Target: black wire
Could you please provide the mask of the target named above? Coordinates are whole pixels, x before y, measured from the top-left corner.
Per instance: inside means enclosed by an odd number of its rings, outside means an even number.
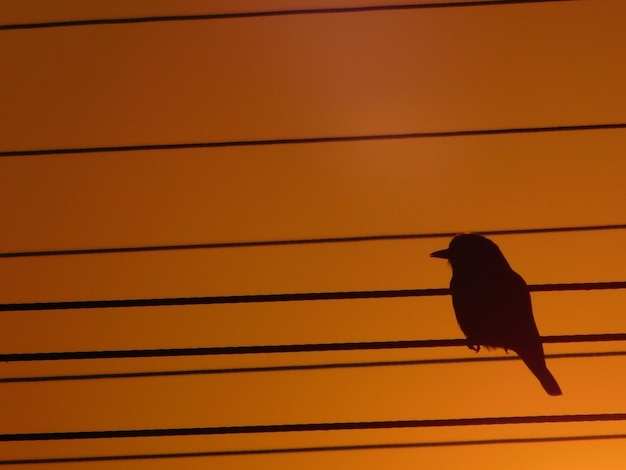
[[[373,299],[388,298],[425,297],[450,295],[449,288],[426,288],[419,289],[380,290],[366,291],[312,292],[301,293],[256,294],[192,297],[97,300],[45,302],[15,303],[0,304],[0,312],[7,311],[28,311],[115,308],[206,305],[281,302],[333,300]],[[613,290],[626,288],[626,281],[612,281],[610,282],[561,283],[528,285],[530,292],[563,291]]]
[[[0,361],[7,362],[22,362],[31,361],[112,359],[135,358],[228,355],[261,354],[348,351],[379,350],[419,348],[450,347],[467,347],[467,341],[463,339],[429,339],[425,340],[413,340],[329,343],[321,343],[269,345],[180,348],[129,350],[83,351],[61,352],[15,353],[0,354]],[[626,333],[606,333],[599,334],[555,335],[542,337],[542,343],[567,343],[626,341]]]
[[[127,372],[91,374],[13,377],[0,378],[0,383],[22,383],[60,381],[73,381],[114,379],[148,378],[182,376],[251,373],[285,372],[338,369],[359,368],[409,366],[488,362],[520,360],[517,355],[506,355],[506,356],[451,358],[385,361],[351,362],[270,366],[260,366],[229,368],[153,371]],[[615,357],[626,356],[626,351],[608,351],[606,352],[545,354],[546,359],[596,358],[601,357]]]
[[[439,447],[468,446],[510,444],[516,444],[589,441],[622,439],[626,438],[626,434],[607,434],[603,435],[587,435],[520,438],[509,438],[474,440],[415,442],[332,446],[299,447],[287,448],[253,449],[190,452],[180,453],[113,455],[31,459],[0,460],[0,465],[35,464],[66,463],[133,460],[192,458],[257,455],[301,453],[370,450],[384,450]]]
[[[84,351],[29,353],[18,353],[0,354],[0,361],[9,362],[16,362],[46,360],[76,360],[130,358],[165,357],[195,356],[284,353],[344,351],[413,348],[457,346],[465,346],[467,341],[452,339],[436,340],[388,341],[376,342],[328,343],[311,344],[279,345],[238,346],[158,349],[133,350]],[[626,341],[626,334],[622,335]]]
[[[448,295],[448,289],[438,288],[422,289],[383,291],[358,291],[303,293],[238,295],[171,298],[157,298],[77,301],[44,302],[0,304],[0,311],[64,310],[71,309],[116,308],[166,306],[205,305],[297,301],[352,299],[423,296]]]
[[[232,435],[266,433],[280,433],[325,431],[391,429],[414,428],[453,427],[554,423],[593,422],[626,421],[626,413],[599,413],[592,414],[481,417],[477,418],[454,418],[438,419],[349,422],[306,423],[207,427],[118,430],[54,432],[9,434],[0,434],[0,442],[35,441],[125,438],[167,437],[182,436],[219,435]]]
[[[251,241],[167,245],[97,248],[27,251],[0,253],[0,258],[12,258],[50,256],[100,254],[184,250],[242,248],[293,245],[364,242],[441,238],[450,238],[464,231],[450,232],[377,235],[299,239],[265,240]],[[474,232],[487,236],[496,235],[531,234],[588,231],[611,230],[626,229],[626,224],[608,224],[604,225],[534,228],[520,229],[490,230]]]
[[[472,136],[556,132],[562,132],[596,130],[625,129],[626,123],[607,123],[603,124],[554,126],[515,128],[428,132],[403,133],[399,134],[383,134],[297,138],[250,140],[189,143],[94,147],[1,151],[0,157],[14,157],[93,153],[143,151],[172,150],[254,146],[306,144],[369,141],[429,138],[442,138]],[[559,1],[574,1],[572,0],[555,0]]]
[[[443,8],[479,6],[488,6],[533,3],[548,3],[561,2],[573,0],[484,0],[480,1],[452,1],[444,3],[425,3],[390,5],[380,5],[334,8],[298,9],[292,9],[265,11],[229,13],[204,14],[198,15],[180,15],[125,18],[93,19],[61,21],[37,23],[8,24],[0,25],[0,30],[38,29],[44,28],[86,26],[120,24],[130,24],[156,22],[216,20],[267,17],[278,16],[324,14],[373,12],[386,11]]]

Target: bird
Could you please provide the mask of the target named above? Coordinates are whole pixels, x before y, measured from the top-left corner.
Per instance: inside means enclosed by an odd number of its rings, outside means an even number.
[[[510,349],[517,354],[539,381],[547,393],[552,396],[562,395],[562,391],[553,375],[547,368],[541,339],[534,319],[529,289],[523,278],[511,268],[498,246],[491,240],[481,235],[473,233],[464,233],[453,237],[448,248],[431,253],[431,257],[447,259],[452,269],[450,288],[453,306],[458,324],[466,337],[468,347],[478,353],[482,345],[489,349],[502,348],[508,353]]]

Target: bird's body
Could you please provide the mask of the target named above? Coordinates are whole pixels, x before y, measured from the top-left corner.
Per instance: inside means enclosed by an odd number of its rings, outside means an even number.
[[[533,317],[532,306],[529,291],[526,283],[520,275],[513,271],[495,243],[482,236],[474,234],[462,234],[452,240],[448,249],[435,252],[431,256],[449,259],[453,272],[450,286],[454,310],[460,327],[467,338],[469,347],[477,352],[481,346],[515,351],[538,379],[549,395],[561,395],[560,386],[546,367],[541,339]]]

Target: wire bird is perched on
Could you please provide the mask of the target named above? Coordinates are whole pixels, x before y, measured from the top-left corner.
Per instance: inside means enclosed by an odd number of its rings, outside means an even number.
[[[557,382],[546,366],[542,344],[534,319],[529,291],[524,279],[511,268],[497,245],[485,237],[475,234],[461,234],[452,239],[449,248],[431,253],[432,257],[448,259],[452,268],[450,287],[455,314],[460,327],[467,338],[469,347],[478,352],[481,346],[515,351],[541,383],[546,392],[551,395],[562,395],[561,390]]]

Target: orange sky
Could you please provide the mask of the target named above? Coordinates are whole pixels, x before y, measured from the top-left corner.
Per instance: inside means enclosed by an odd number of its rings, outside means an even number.
[[[12,30],[0,30],[0,51],[4,64],[0,80],[0,151],[275,139],[617,123],[626,123],[625,3],[615,0],[523,4]],[[414,233],[450,232],[626,223],[626,130],[602,130],[304,144],[0,157],[0,252]],[[624,357],[547,359],[565,395],[549,398],[519,361],[64,381],[0,383],[0,434],[72,431],[625,412]],[[0,259],[0,303],[447,287],[451,269],[427,254],[448,244],[447,238],[417,240]],[[460,338],[449,296],[396,299],[0,313],[0,353]],[[625,460],[624,439],[596,441],[464,446],[80,463],[81,468],[284,469],[433,468],[473,470],[507,462],[505,468],[619,469]],[[224,436],[0,443],[0,461],[77,456],[201,452],[217,450],[351,445],[626,433],[626,422]],[[528,284],[626,280],[624,230],[491,236]],[[465,347],[443,349],[186,358],[0,363],[0,378],[348,362],[473,357]],[[67,1],[23,1],[0,5],[0,24],[288,8],[291,2],[153,2],[93,2]],[[535,319],[543,335],[626,332],[625,291],[533,293]],[[545,345],[546,353],[622,351],[621,343]],[[383,4],[375,1],[299,2],[302,8]],[[482,351],[478,357],[504,354]]]

